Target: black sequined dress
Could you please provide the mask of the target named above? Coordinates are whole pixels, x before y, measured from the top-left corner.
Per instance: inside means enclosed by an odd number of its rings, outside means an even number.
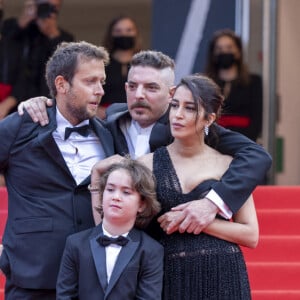
[[[243,255],[238,245],[214,237],[203,233],[197,235],[185,233],[184,234],[176,233],[167,235],[157,227],[155,232],[156,236],[165,248],[164,291],[163,300],[198,300],[202,299],[221,300],[244,300],[251,299],[247,273]],[[216,180],[207,180],[201,183],[190,192],[186,194],[182,193],[179,181],[168,152],[166,148],[162,147],[154,152],[153,165],[153,171],[157,181],[157,195],[162,207],[162,213],[166,212],[176,205],[193,200],[200,199],[210,190],[210,186]]]

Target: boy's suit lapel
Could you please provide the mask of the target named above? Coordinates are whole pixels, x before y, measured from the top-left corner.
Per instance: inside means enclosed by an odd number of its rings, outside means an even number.
[[[118,280],[121,275],[126,268],[129,262],[135,253],[140,243],[140,232],[134,229],[132,229],[128,235],[129,241],[125,246],[123,246],[119,254],[117,259],[109,282],[105,294],[106,298],[114,287]]]
[[[94,228],[93,233],[97,232],[97,234],[93,234],[92,238],[90,240],[90,245],[93,258],[99,281],[103,289],[104,293],[105,293],[107,286],[107,282],[106,261],[106,256],[105,247],[101,246],[100,245],[97,240],[100,235],[103,234],[102,228],[101,224]]]

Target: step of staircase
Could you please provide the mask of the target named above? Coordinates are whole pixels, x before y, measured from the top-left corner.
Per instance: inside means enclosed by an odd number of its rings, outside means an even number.
[[[4,294],[5,280],[5,276],[2,274],[0,274],[0,300],[4,300]]]
[[[7,211],[3,210],[0,210],[0,243],[2,243],[2,237],[4,232],[7,216]],[[1,203],[1,199],[0,201]]]
[[[254,249],[243,247],[242,248],[246,261],[251,262],[271,262],[275,261],[286,262],[300,262],[300,235],[260,235],[258,246]]]
[[[300,262],[290,262],[286,263],[282,262],[246,262],[251,286],[251,289],[256,290],[299,290],[300,286]]]
[[[299,300],[300,298],[300,291],[298,290],[252,290],[251,295],[252,293],[252,300]]]
[[[265,208],[279,209],[284,208],[286,209],[291,208],[300,208],[299,198],[300,192],[300,186],[258,186],[253,193],[256,209]]]
[[[0,287],[3,288],[5,284],[5,277],[2,272],[0,275]]]
[[[8,206],[8,201],[7,192],[5,187],[0,187],[0,210],[7,210]]]
[[[2,243],[2,238],[6,222],[7,216],[7,207],[8,209],[7,195],[6,188],[2,187],[0,187],[0,243]],[[0,300],[4,300],[4,292],[5,280],[5,276],[2,274],[0,274]]]
[[[271,234],[272,235],[300,235],[300,209],[278,209],[268,208],[266,209],[258,209],[257,214],[259,222],[260,234],[263,235]],[[300,208],[300,203],[299,206]]]

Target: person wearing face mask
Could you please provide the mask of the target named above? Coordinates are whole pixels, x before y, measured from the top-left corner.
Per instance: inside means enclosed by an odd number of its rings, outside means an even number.
[[[50,96],[48,87],[44,78],[45,66],[48,59],[60,43],[64,41],[70,42],[74,40],[74,36],[60,27],[58,20],[62,0],[25,0],[19,16],[5,19],[2,26],[1,31],[2,40],[0,46],[0,83],[5,84],[6,89],[9,87],[0,104],[0,120],[4,118],[9,114],[15,111],[18,103],[29,97],[40,95]]]
[[[207,63],[205,72],[210,77],[220,86],[225,97],[222,114],[218,122],[222,126],[241,133],[254,141],[260,136],[262,128],[262,81],[259,75],[250,73],[243,59],[242,40],[231,30],[225,29],[216,32],[210,42],[208,52]]]
[[[141,50],[141,44],[136,22],[130,17],[121,15],[115,18],[111,21],[107,29],[104,39],[103,44],[110,54],[110,62],[108,66],[106,66],[107,81],[104,87],[105,94],[98,109],[98,116],[101,118],[105,118],[105,110],[111,103],[126,103],[125,83],[128,75],[129,65],[133,55]]]

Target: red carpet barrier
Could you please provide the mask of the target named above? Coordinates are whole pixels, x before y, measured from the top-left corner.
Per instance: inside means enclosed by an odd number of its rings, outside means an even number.
[[[254,199],[258,216],[260,228],[260,239],[259,244],[256,249],[243,248],[249,274],[253,300],[300,300],[300,186],[259,186],[254,192]],[[0,240],[2,237],[7,215],[7,194],[5,188],[0,188]],[[3,288],[5,283],[4,276],[0,275],[0,300],[4,300]]]

